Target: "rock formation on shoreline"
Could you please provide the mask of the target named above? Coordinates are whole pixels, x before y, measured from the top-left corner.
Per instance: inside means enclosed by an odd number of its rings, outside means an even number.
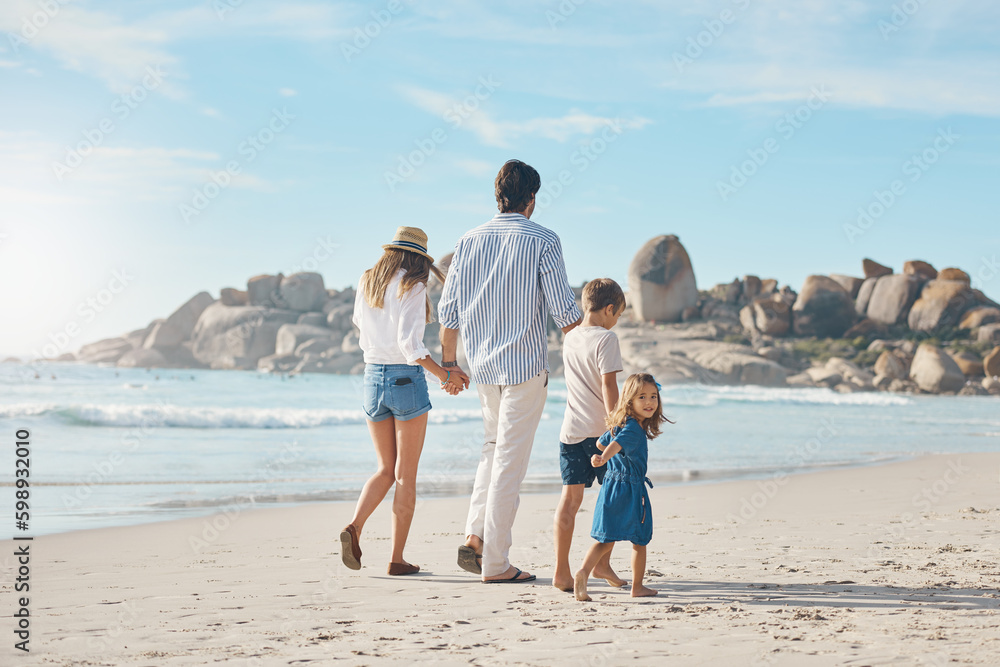
[[[750,275],[699,292],[690,256],[676,236],[664,234],[644,244],[629,266],[628,308],[617,329],[627,372],[650,371],[662,381],[830,388],[840,392],[880,390],[917,393],[1000,394],[1000,306],[971,285],[970,274],[953,267],[939,271],[923,260],[906,261],[901,274],[866,257],[861,264],[864,278],[837,274],[808,276],[798,292],[773,280]],[[123,336],[82,346],[74,360],[129,367],[234,369],[281,373],[362,373],[364,365],[353,322],[355,289],[328,290],[320,273],[298,273],[290,276],[265,274],[249,278],[245,289],[222,288],[218,301],[205,291],[194,296],[169,316]],[[550,321],[550,365],[554,373],[561,373],[561,334]],[[439,353],[437,324],[428,325],[425,342],[434,355]],[[433,277],[427,289],[435,304],[443,285]],[[446,255],[437,264],[446,273],[452,256]]]

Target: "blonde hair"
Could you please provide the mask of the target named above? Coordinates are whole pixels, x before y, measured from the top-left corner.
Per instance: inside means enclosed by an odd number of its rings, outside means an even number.
[[[629,376],[626,380],[617,404],[605,420],[609,429],[624,427],[628,417],[632,417],[637,420],[649,439],[656,438],[660,433],[660,426],[663,422],[674,423],[662,415],[662,405],[658,386],[653,376],[647,373],[637,373]],[[648,418],[643,418],[632,413],[632,402],[639,394],[647,383],[657,388],[657,406],[652,416]]]
[[[391,281],[402,268],[406,272],[400,283],[398,295],[400,299],[418,284],[426,284],[431,273],[443,282],[445,277],[430,259],[420,254],[396,248],[387,248],[382,256],[371,269],[363,273],[360,286],[366,302],[373,308],[384,308],[385,293]],[[432,307],[428,295],[426,303],[426,323],[434,321]]]

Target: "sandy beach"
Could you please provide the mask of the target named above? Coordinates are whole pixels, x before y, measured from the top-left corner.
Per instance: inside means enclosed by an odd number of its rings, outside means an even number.
[[[420,500],[406,556],[425,570],[415,577],[395,578],[384,575],[389,553],[387,502],[375,513],[362,540],[364,569],[354,573],[341,565],[337,535],[350,516],[351,503],[319,503],[288,508],[246,509],[227,515],[38,537],[31,543],[30,654],[13,649],[15,542],[3,541],[4,665],[247,665],[428,663],[441,664],[665,664],[783,665],[996,664],[1000,648],[1000,538],[997,527],[999,454],[937,455],[882,465],[748,481],[658,487],[652,491],[655,524],[647,583],[660,591],[659,597],[636,600],[600,581],[591,581],[592,603],[582,603],[551,586],[552,548],[551,523],[557,495],[523,495],[516,526],[512,562],[538,576],[534,585],[484,585],[454,565],[463,530],[466,499]],[[587,546],[595,493],[590,492],[579,515],[572,561],[579,563]],[[623,577],[630,578],[628,545],[619,544],[612,562]]]

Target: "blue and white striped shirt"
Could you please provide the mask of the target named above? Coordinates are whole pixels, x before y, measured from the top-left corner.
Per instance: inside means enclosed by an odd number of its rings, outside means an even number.
[[[582,317],[568,282],[560,240],[557,234],[529,220],[519,213],[500,213],[487,223],[468,232],[457,243],[438,308],[441,326],[460,330],[473,381],[482,384],[513,385],[527,381],[549,366],[545,316],[548,309],[559,328],[569,326]]]

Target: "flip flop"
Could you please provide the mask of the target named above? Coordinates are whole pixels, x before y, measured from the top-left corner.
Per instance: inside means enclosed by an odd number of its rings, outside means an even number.
[[[340,538],[342,549],[342,560],[345,566],[353,570],[360,570],[362,552],[360,548],[356,528],[351,524],[346,527],[340,534]]]
[[[482,568],[481,563],[482,555],[477,553],[469,546],[464,545],[458,548],[458,555],[457,564],[464,570],[474,574],[482,574]]]
[[[534,574],[522,579],[518,577],[524,572],[518,568],[516,572],[512,577],[508,579],[488,580],[484,580],[483,583],[488,584],[524,583],[534,581],[536,578]]]

